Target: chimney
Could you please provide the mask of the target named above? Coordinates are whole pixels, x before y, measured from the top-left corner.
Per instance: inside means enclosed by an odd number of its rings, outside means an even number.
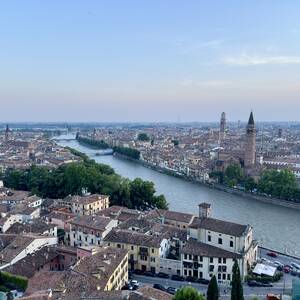
[[[199,218],[209,218],[211,215],[211,204],[207,203],[204,202],[204,203],[199,204]]]

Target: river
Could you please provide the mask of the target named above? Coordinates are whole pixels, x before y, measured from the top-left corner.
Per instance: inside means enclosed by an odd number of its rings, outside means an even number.
[[[164,194],[169,204],[169,209],[189,213],[198,214],[198,204],[201,202],[207,202],[212,204],[212,217],[222,219],[229,221],[252,225],[254,229],[254,236],[262,246],[293,255],[300,256],[300,211],[284,207],[261,202],[257,200],[249,199],[211,189],[205,186],[187,181],[157,172],[147,168],[137,163],[119,158],[111,155],[103,156],[95,156],[96,150],[90,148],[79,144],[76,140],[65,140],[73,135],[61,135],[57,143],[63,146],[71,147],[85,153],[91,158],[100,163],[108,164],[115,169],[116,173],[128,178],[133,179],[137,177],[154,182],[158,194]]]

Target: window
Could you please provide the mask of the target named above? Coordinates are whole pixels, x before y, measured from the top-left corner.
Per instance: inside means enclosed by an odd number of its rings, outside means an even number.
[[[229,280],[230,282],[231,278],[230,274],[227,274],[227,280]]]
[[[223,264],[226,264],[226,258],[223,258]]]
[[[218,273],[218,280],[221,280],[221,275],[222,274]]]
[[[213,263],[213,257],[210,257],[210,263]]]
[[[131,246],[131,250],[134,250],[134,246]]]
[[[220,258],[218,258],[218,263],[221,264],[222,263],[222,259]]]
[[[117,248],[121,248],[121,245],[119,244],[117,244]]]
[[[233,241],[230,241],[230,247],[233,247]]]
[[[187,276],[187,270],[185,268],[184,273],[184,275]]]
[[[153,248],[151,249],[152,253],[154,253],[154,249]]]
[[[151,262],[155,262],[155,258],[153,257],[151,257],[150,260]]]
[[[146,261],[147,261],[147,256],[141,255],[140,256],[141,260]]]
[[[208,242],[211,242],[211,235],[208,235]]]
[[[218,244],[222,245],[222,238],[218,238]]]
[[[213,272],[214,270],[214,265],[209,265],[209,272]]]
[[[222,278],[223,276],[223,278],[221,279],[226,280],[226,274],[223,274]]]
[[[186,261],[187,257],[187,254],[184,254],[184,258]]]

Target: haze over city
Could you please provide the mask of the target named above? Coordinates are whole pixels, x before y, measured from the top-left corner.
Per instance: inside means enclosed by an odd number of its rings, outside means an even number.
[[[173,1],[9,1],[0,3],[0,45],[1,49],[0,98],[1,106],[0,119],[4,122],[27,121],[63,121],[132,122],[219,121],[220,111],[227,111],[228,121],[247,120],[250,110],[254,109],[257,121],[299,121],[300,96],[300,45],[299,2],[293,1],[271,1],[192,1],[188,3]]]

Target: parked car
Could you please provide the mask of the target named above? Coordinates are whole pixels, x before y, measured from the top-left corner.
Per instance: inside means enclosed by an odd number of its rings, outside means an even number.
[[[272,264],[278,267],[279,266],[284,267],[284,263],[283,265],[282,263],[278,261],[271,262],[274,263]]]
[[[157,277],[164,278],[169,278],[169,275],[165,273],[161,272],[160,271],[157,275]]]
[[[191,282],[197,282],[197,278],[191,276],[187,276],[189,277],[186,277],[186,281]]]
[[[150,271],[146,271],[146,273],[145,271],[143,275],[150,277],[154,277],[157,275],[155,273]]]
[[[130,283],[133,287],[139,287],[139,282],[136,280],[131,280]]]
[[[175,295],[177,291],[177,289],[173,287],[168,287],[166,291],[170,294]]]
[[[291,266],[296,269],[299,270],[300,270],[300,265],[296,264],[298,263],[291,262]]]
[[[247,282],[248,286],[253,287],[261,287],[262,285],[263,284],[254,280],[249,281]]]
[[[284,265],[283,272],[286,273],[290,273],[293,268],[289,265]]]
[[[273,252],[268,252],[267,255],[271,257],[278,257],[277,253]]]
[[[134,274],[139,275],[143,275],[144,271],[137,269],[133,271]]]
[[[292,269],[290,273],[292,276],[297,276],[298,274],[298,273],[296,269]]]
[[[184,281],[184,278],[182,276],[176,275],[172,275],[171,278],[172,280],[177,281]]]
[[[196,281],[199,283],[204,284],[209,284],[210,281],[206,279],[202,278],[200,278]]]
[[[160,284],[154,284],[153,287],[154,288],[159,290],[166,291],[166,288]]]
[[[264,287],[273,287],[273,284],[271,283],[262,283],[261,286]]]

